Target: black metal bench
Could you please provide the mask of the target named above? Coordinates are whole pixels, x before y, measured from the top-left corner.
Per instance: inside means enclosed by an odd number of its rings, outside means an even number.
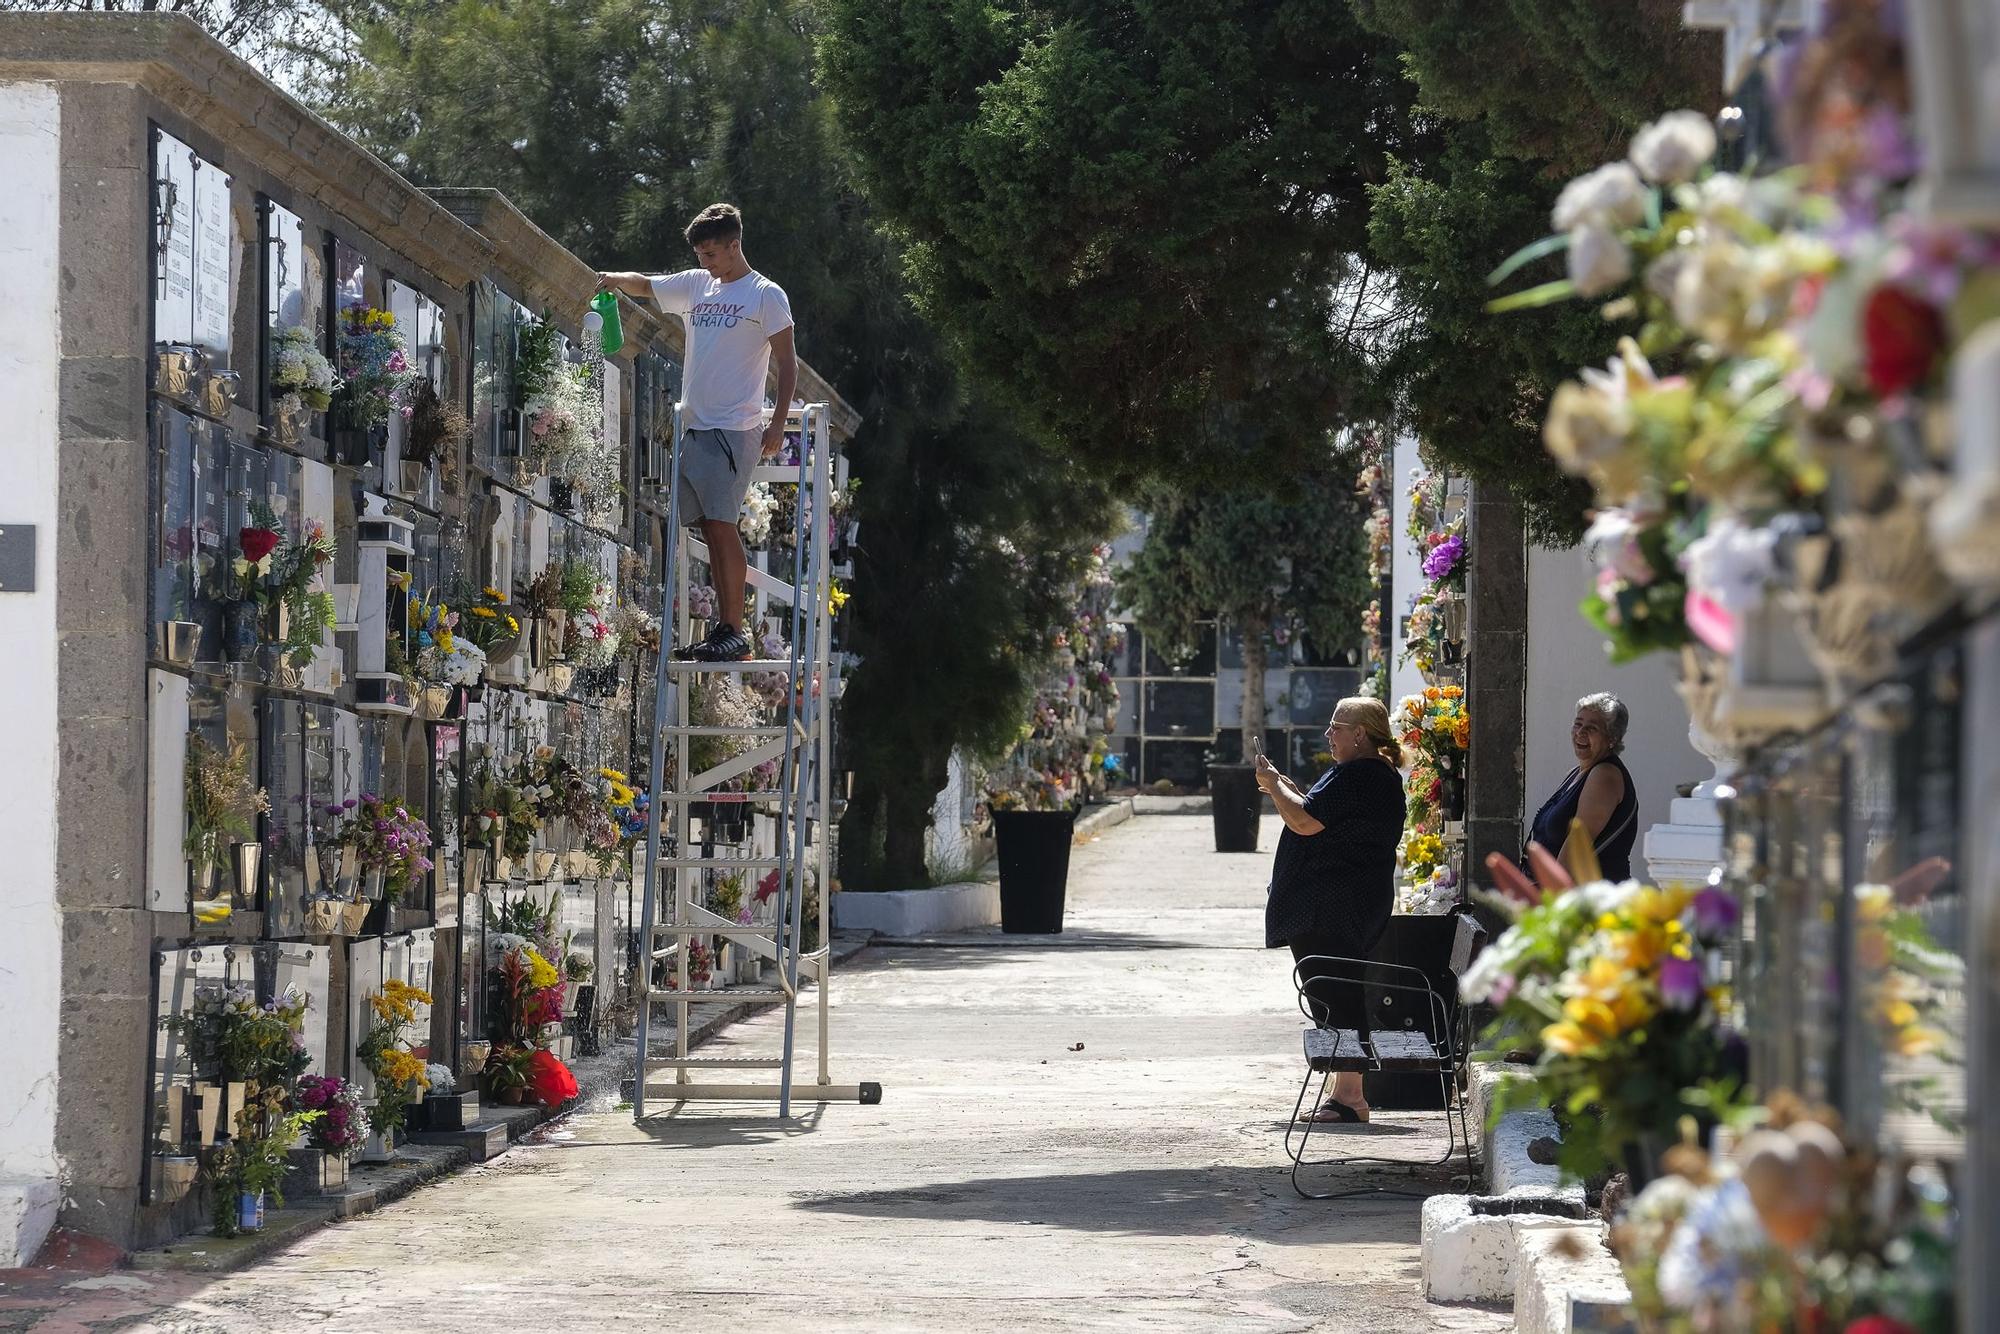
[[[1293,975],[1300,1010],[1316,1024],[1302,1034],[1306,1067],[1286,1139],[1294,1190],[1305,1199],[1330,1199],[1362,1194],[1417,1194],[1374,1185],[1329,1192],[1309,1192],[1299,1183],[1301,1167],[1363,1164],[1417,1168],[1443,1166],[1462,1150],[1468,1179],[1472,1173],[1471,1140],[1466,1117],[1466,1066],[1470,1045],[1469,1017],[1464,1007],[1451,1004],[1421,969],[1335,956],[1308,956],[1296,963]],[[1308,1109],[1307,1097],[1317,1079],[1318,1089],[1310,1108],[1321,1107],[1334,1073],[1392,1073],[1436,1074],[1439,1081],[1448,1140],[1444,1154],[1436,1160],[1411,1160],[1359,1154],[1312,1160],[1307,1155],[1317,1122],[1300,1119]],[[1317,1026],[1314,991],[1349,985],[1398,995],[1426,1020],[1426,1026],[1376,1030]],[[1453,981],[1467,967],[1481,931],[1469,916],[1461,916],[1448,971]]]

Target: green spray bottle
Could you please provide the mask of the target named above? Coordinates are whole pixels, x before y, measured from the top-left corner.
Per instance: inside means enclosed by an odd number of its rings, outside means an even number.
[[[601,347],[605,356],[615,355],[622,347],[623,340],[617,293],[607,290],[598,293],[592,300],[592,307],[602,320]]]

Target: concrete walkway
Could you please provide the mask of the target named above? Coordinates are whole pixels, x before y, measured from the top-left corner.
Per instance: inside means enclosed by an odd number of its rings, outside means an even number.
[[[871,948],[834,977],[834,1078],[883,1082],[883,1105],[818,1107],[789,1129],[763,1109],[695,1105],[638,1126],[608,1101],[556,1123],[513,1152],[367,1216],[317,1234],[249,1271],[199,1283],[188,1275],[160,1280],[165,1309],[137,1327],[166,1330],[533,1330],[773,1328],[828,1330],[1501,1330],[1510,1322],[1493,1312],[1426,1305],[1417,1290],[1418,1202],[1402,1199],[1300,1202],[1287,1184],[1281,1138],[1296,1087],[1299,1039],[1283,955],[1261,951],[1262,882],[1278,829],[1272,821],[1259,857],[1214,855],[1207,818],[1143,816],[1076,851],[1068,932],[1059,938],[966,937]],[[1371,1133],[1371,1148],[1434,1157],[1438,1119],[1405,1114]],[[762,1048],[778,1019],[766,1014],[730,1030],[716,1047]]]

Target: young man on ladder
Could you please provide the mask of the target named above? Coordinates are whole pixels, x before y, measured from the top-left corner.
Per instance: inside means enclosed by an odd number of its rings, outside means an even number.
[[[680,512],[685,526],[699,527],[707,542],[711,575],[717,595],[717,624],[704,641],[675,650],[678,658],[701,661],[740,661],[753,656],[744,617],[747,560],[737,525],[755,464],[780,452],[797,374],[790,303],[783,289],[750,267],[743,253],[741,216],[733,205],[714,204],[701,211],[684,232],[700,267],[655,277],[630,271],[600,273],[600,290],[615,290],[642,302],[650,297],[664,313],[682,315],[686,332],[683,386]],[[767,426],[763,421],[765,383],[773,358],[777,363],[776,407]]]

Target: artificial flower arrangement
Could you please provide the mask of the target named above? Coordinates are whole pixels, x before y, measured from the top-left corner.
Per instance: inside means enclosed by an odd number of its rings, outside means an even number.
[[[497,1002],[489,1012],[489,1034],[496,1046],[486,1068],[490,1088],[504,1101],[516,1101],[529,1088],[548,1106],[575,1096],[577,1085],[567,1069],[547,1048],[550,1034],[564,1019],[564,969],[552,960],[568,958],[568,939],[557,935],[558,895],[553,894],[544,902],[524,895],[503,905],[497,924],[498,930],[488,938],[488,972]]]
[[[387,422],[392,414],[408,415],[408,397],[420,377],[409,363],[405,340],[390,312],[357,303],[342,309],[338,349],[342,377],[338,395],[338,408],[348,424],[365,430]]]
[[[571,482],[586,465],[593,445],[593,413],[598,411],[590,396],[590,378],[587,368],[560,361],[545,376],[538,392],[527,400],[524,409],[525,440],[538,473]]]
[[[490,748],[482,743],[474,747],[468,786],[464,840],[467,847],[494,850],[507,857],[522,858],[529,854],[541,823],[539,784],[532,795],[525,787],[520,766],[509,766],[497,760]]]
[[[1504,1084],[1494,1112],[1536,1100],[1567,1118],[1560,1161],[1564,1174],[1580,1180],[1623,1166],[1635,1183],[1645,1180],[1660,1153],[1678,1138],[1684,1117],[1713,1126],[1734,1110],[1741,1086],[1741,1045],[1725,1025],[1731,998],[1723,980],[1722,953],[1735,934],[1740,912],[1734,898],[1720,888],[1663,888],[1596,879],[1596,860],[1585,835],[1574,878],[1538,846],[1531,849],[1543,889],[1525,908],[1519,899],[1492,898],[1513,920],[1509,929],[1477,958],[1460,982],[1467,1002],[1494,1005],[1499,1013],[1483,1039],[1489,1048],[1537,1048],[1533,1080]],[[1526,892],[1526,879],[1496,858],[1488,860],[1503,888]]]
[[[1419,556],[1427,584],[1409,597],[1406,640],[1398,664],[1414,661],[1426,678],[1446,656],[1448,611],[1466,583],[1464,519],[1445,520],[1443,506],[1444,478],[1413,469],[1409,485],[1410,512],[1405,532]]]
[[[455,600],[460,610],[454,633],[472,643],[491,661],[509,658],[518,646],[522,631],[521,623],[505,594],[489,585],[474,592],[462,592]]]
[[[412,664],[414,675],[424,684],[450,686],[477,686],[481,680],[487,659],[484,650],[464,634],[457,633],[462,614],[432,594],[410,600],[409,609],[409,633],[417,649]]]
[[[356,1053],[376,1079],[376,1101],[370,1115],[370,1129],[386,1137],[405,1123],[408,1104],[427,1087],[424,1061],[409,1051],[406,1030],[415,1022],[418,1007],[432,1004],[431,994],[392,977],[384,982],[380,991],[367,1000],[374,1020],[357,1045]]]
[[[752,728],[762,724],[764,709],[746,685],[721,674],[697,678],[690,699],[690,717],[698,727]],[[689,737],[689,770],[695,774],[704,773],[753,750],[758,744],[756,737],[739,732],[727,735]],[[759,763],[746,773],[727,780],[715,788],[719,791],[768,791],[776,787],[779,765],[775,759]]]
[[[270,809],[267,793],[251,781],[249,749],[241,740],[230,743],[226,749],[218,749],[196,731],[187,734],[183,789],[187,820],[182,849],[204,888],[212,884],[216,873],[228,873],[233,865],[232,843],[255,839],[255,820]]]
[[[1957,1329],[1953,1280],[1958,1221],[1944,1177],[1932,1165],[1890,1157],[1844,1135],[1837,1115],[1781,1093],[1742,1119],[1762,1124],[1742,1139],[1727,1161],[1718,1161],[1690,1144],[1678,1145],[1664,1156],[1665,1172],[1632,1198],[1611,1236],[1631,1291],[1633,1315],[1646,1334],[1689,1334],[1710,1330],[1755,1330],[1783,1334],[1947,1334]]]
[[[569,657],[579,668],[602,669],[615,662],[620,648],[620,637],[617,629],[618,607],[615,586],[608,580],[599,579],[594,583],[588,603],[572,615],[569,628]]]
[[[433,841],[427,822],[410,812],[401,800],[364,792],[357,802],[340,804],[346,818],[334,840],[340,847],[353,849],[363,873],[380,873],[387,901],[397,902],[434,867],[429,852]]]
[[[312,520],[276,553],[269,581],[272,599],[282,604],[287,610],[287,630],[282,645],[287,659],[295,668],[310,665],[335,625],[337,612],[331,593],[319,585],[321,570],[333,561],[337,547],[321,522]]]
[[[761,548],[770,540],[773,530],[773,519],[777,509],[777,501],[770,484],[755,481],[747,492],[738,526],[745,546],[752,548]]]
[[[1463,777],[1464,757],[1470,741],[1470,722],[1462,687],[1456,685],[1428,686],[1419,694],[1405,696],[1398,704],[1392,721],[1399,743],[1410,754],[1424,756],[1446,782]]]
[[[275,405],[281,414],[294,415],[307,410],[322,412],[330,409],[339,380],[331,363],[323,354],[312,331],[302,326],[280,329],[272,338],[270,390],[275,394]]]
[[[1831,80],[1804,79],[1790,108],[1804,165],[1760,178],[1714,168],[1715,130],[1698,112],[1674,112],[1639,132],[1627,161],[1606,165],[1567,186],[1554,209],[1559,234],[1521,252],[1494,274],[1496,281],[1558,248],[1567,251],[1569,276],[1494,302],[1495,309],[1614,294],[1606,316],[1639,323],[1609,367],[1558,389],[1545,426],[1546,445],[1564,468],[1590,478],[1616,532],[1599,550],[1607,570],[1585,613],[1609,629],[1614,649],[1625,657],[1692,638],[1720,655],[1733,652],[1740,621],[1779,590],[1802,616],[1811,648],[1819,599],[1839,589],[1845,566],[1883,570],[1872,590],[1849,587],[1820,651],[1878,653],[1937,604],[1944,585],[1923,545],[1922,509],[1938,489],[1930,398],[1941,389],[1952,354],[1995,311],[1991,275],[2000,265],[2000,237],[1921,219],[1903,207],[1902,188],[1918,169],[1901,75],[1856,94],[1841,81],[1895,53],[1896,35],[1876,22],[1839,24],[1809,50]],[[1860,33],[1863,49],[1845,53],[1817,49]]]
[[[342,1077],[305,1074],[299,1078],[291,1096],[291,1104],[298,1111],[319,1113],[320,1117],[310,1127],[309,1136],[313,1147],[331,1155],[348,1156],[359,1150],[366,1141],[366,1112],[357,1089]]]
[[[309,1002],[293,987],[267,1003],[259,1003],[251,983],[197,983],[190,1011],[164,1016],[159,1025],[182,1040],[196,1074],[226,1083],[239,1082],[282,1091],[308,1066],[310,1059],[304,1049],[303,1020]]]

